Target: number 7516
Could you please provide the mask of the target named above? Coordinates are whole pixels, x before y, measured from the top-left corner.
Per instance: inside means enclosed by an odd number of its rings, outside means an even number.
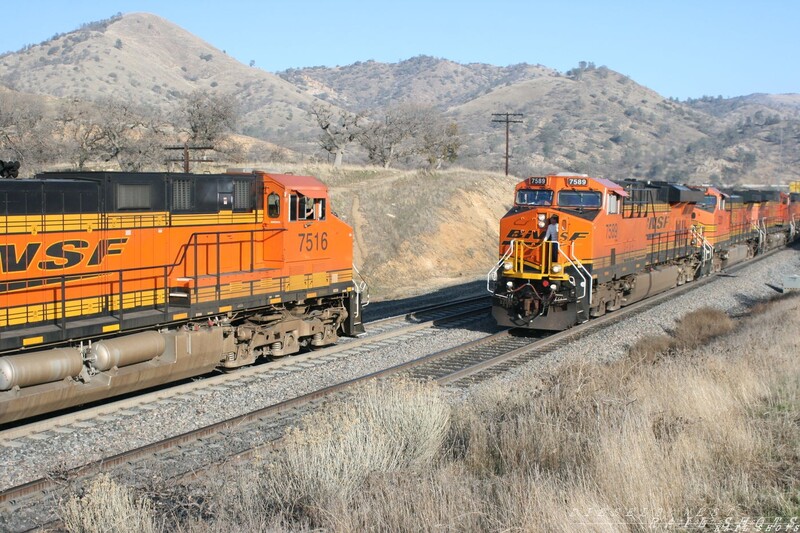
[[[310,232],[308,233],[299,233],[300,242],[299,243],[299,252],[303,251],[326,250],[328,245],[327,233],[325,232],[317,233],[319,232],[314,233]]]

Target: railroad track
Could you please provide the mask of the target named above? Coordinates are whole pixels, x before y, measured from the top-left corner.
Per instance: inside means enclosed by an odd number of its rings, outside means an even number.
[[[185,479],[229,460],[246,458],[276,444],[289,426],[300,425],[301,419],[324,401],[335,401],[346,398],[355,386],[369,380],[397,375],[426,380],[433,379],[444,385],[463,388],[491,378],[534,359],[544,357],[584,335],[630,318],[656,306],[663,301],[720,279],[713,276],[687,284],[672,291],[650,298],[568,330],[554,334],[523,334],[508,330],[452,349],[443,351],[366,376],[333,386],[178,436],[65,472],[57,478],[41,479],[0,493],[0,529],[11,531],[21,531],[55,520],[55,513],[42,514],[43,501],[56,501],[68,489],[72,491],[101,472],[113,472],[114,477],[131,486],[145,486],[155,472],[168,479]],[[373,335],[374,340],[393,333],[389,331]]]
[[[157,409],[159,402],[169,401],[182,395],[195,394],[201,390],[216,387],[230,388],[249,382],[255,377],[278,378],[286,374],[353,355],[354,350],[370,350],[376,343],[389,342],[401,342],[421,331],[435,327],[453,327],[473,319],[489,309],[489,296],[474,296],[442,304],[430,305],[402,314],[368,322],[366,334],[358,338],[341,338],[336,345],[240,369],[227,373],[202,376],[176,384],[169,385],[150,392],[140,393],[121,399],[110,399],[88,409],[74,409],[66,413],[40,417],[33,422],[14,423],[0,429],[0,446],[34,436],[39,439],[58,427],[62,431],[75,424],[91,424],[93,419],[118,418],[143,410]]]
[[[99,473],[119,468],[125,470],[135,484],[152,477],[154,471],[170,477],[182,475],[179,470],[184,467],[190,470],[239,454],[279,438],[286,427],[297,424],[301,417],[313,406],[316,398],[331,397],[336,388],[328,388],[171,438],[75,468],[64,470],[0,492],[0,531],[23,531],[49,524],[55,519],[53,503],[68,491]],[[356,356],[366,350],[374,350],[380,345],[405,342],[425,334],[425,330],[436,327],[456,327],[486,317],[489,309],[488,296],[466,298],[445,304],[428,306],[405,314],[370,322],[368,334],[357,339],[345,339],[339,344],[307,354],[289,357],[279,361],[217,376],[85,410],[13,428],[0,432],[0,445],[24,448],[26,441],[56,438],[60,432],[77,431],[94,425],[93,421],[136,415],[140,410],[155,411],[162,404],[178,401],[181,397],[199,395],[210,389],[234,388],[257,380],[267,381],[339,359]],[[159,465],[149,464],[146,459],[155,457]]]

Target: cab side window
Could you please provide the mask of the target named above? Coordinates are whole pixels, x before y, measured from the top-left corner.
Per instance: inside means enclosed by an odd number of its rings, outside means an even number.
[[[302,208],[302,214],[301,219],[306,220],[312,220],[316,219],[314,205],[314,199],[309,197],[303,197]]]
[[[290,197],[290,221],[315,220],[325,220],[326,216],[326,203],[325,199],[319,198],[318,199],[293,193]]]
[[[619,198],[616,194],[610,193],[607,196],[607,210],[608,214],[619,214],[620,210],[620,203]]]
[[[267,200],[267,213],[270,218],[276,218],[280,216],[280,197],[277,193],[273,193],[269,194]]]

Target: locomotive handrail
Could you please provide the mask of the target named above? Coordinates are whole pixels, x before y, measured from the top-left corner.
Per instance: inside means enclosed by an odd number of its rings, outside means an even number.
[[[494,288],[492,287],[492,283],[496,284],[497,278],[497,272],[500,268],[511,255],[514,251],[516,239],[511,241],[507,250],[501,257],[495,265],[487,274],[487,291],[494,294]],[[491,278],[494,273],[494,280]]]
[[[560,255],[563,255],[583,280],[583,293],[578,299],[583,299],[587,294],[587,289],[589,296],[589,304],[591,307],[592,299],[592,294],[591,289],[592,283],[592,279],[590,274],[583,264],[574,256],[574,240],[570,246],[570,252],[573,256],[575,261],[567,255],[559,245],[558,251]],[[581,271],[586,272],[586,278],[584,275]]]
[[[698,226],[692,226],[691,229],[692,233],[701,243],[702,250],[701,261],[701,266],[713,258],[713,254],[714,248],[708,241],[697,227]]]
[[[203,243],[199,243],[199,237],[204,236],[215,236],[216,266],[216,271],[214,274],[208,273],[208,275],[214,275],[216,279],[215,290],[215,296],[219,298],[221,290],[221,272],[220,237],[223,234],[250,234],[250,272],[254,272],[255,244],[255,233],[261,233],[287,231],[285,228],[263,228],[255,230],[214,231],[206,232],[193,232],[190,236],[185,246],[182,246],[183,252],[180,262],[174,264],[171,266],[179,266],[185,259],[187,250],[191,245],[194,251],[193,264],[194,268],[193,283],[193,294],[196,299],[199,293],[198,280],[200,276],[198,269],[198,249]]]
[[[765,217],[758,220],[752,224],[752,228],[758,232],[758,249],[759,253],[763,252],[766,244],[766,225],[765,221],[766,219]]]
[[[353,281],[357,300],[360,304],[356,306],[355,316],[357,319],[360,315],[360,309],[369,305],[370,301],[370,296],[368,290],[368,284],[354,263],[353,264],[353,270],[361,280],[360,283],[354,279]],[[366,299],[362,301],[361,296],[366,291]]]
[[[165,319],[169,319],[170,301],[169,272],[185,262],[189,246],[194,249],[194,294],[196,298],[198,286],[197,281],[199,277],[197,248],[205,243],[199,243],[199,237],[206,235],[215,235],[215,243],[217,259],[217,272],[208,274],[216,276],[216,296],[220,293],[221,270],[220,257],[220,235],[225,234],[250,234],[250,272],[254,272],[255,248],[255,234],[261,233],[285,231],[285,228],[261,228],[256,230],[244,230],[205,232],[193,232],[181,247],[181,252],[173,262],[157,265],[101,270],[76,274],[57,274],[46,276],[39,276],[10,280],[6,283],[20,284],[20,289],[52,288],[60,292],[60,318],[57,322],[62,333],[66,333],[66,299],[67,283],[77,281],[116,275],[118,287],[114,294],[109,294],[110,300],[102,311],[122,322],[124,313],[125,297],[123,289],[124,281],[131,279],[127,275],[135,272],[160,271],[164,285],[160,290],[156,286],[155,291],[163,292],[163,312]],[[13,319],[6,307],[3,311],[7,325]],[[115,297],[118,302],[116,310],[112,309]],[[160,306],[156,298],[154,305],[156,309]],[[31,303],[22,307],[28,309]]]
[[[7,280],[12,283],[28,283],[34,281],[42,281],[59,280],[63,277],[68,278],[68,281],[85,278],[90,278],[120,272],[129,272],[150,270],[168,268],[179,266],[185,258],[186,254],[185,248],[190,245],[193,239],[197,235],[213,235],[217,233],[221,234],[248,233],[283,231],[285,229],[273,228],[266,228],[258,230],[245,230],[214,232],[204,232],[194,233],[190,235],[186,245],[182,246],[183,251],[175,262],[156,265],[137,267],[123,268],[119,268],[108,270],[101,270],[78,274],[57,274],[46,276],[38,276],[19,279]]]
[[[541,249],[542,257],[542,263],[538,265],[544,273],[545,267],[544,269],[545,258],[548,257],[544,252],[545,243],[549,241],[544,241],[539,244],[528,245],[523,241],[515,241],[513,257],[514,265],[514,269],[520,273],[524,273],[525,255],[525,250],[536,250],[537,248]],[[530,261],[535,265],[536,261]]]

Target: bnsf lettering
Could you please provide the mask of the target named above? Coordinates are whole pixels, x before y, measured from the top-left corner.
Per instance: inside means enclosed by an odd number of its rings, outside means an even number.
[[[534,230],[530,230],[526,232],[517,229],[513,229],[508,232],[506,239],[520,239],[525,241],[540,240],[544,238],[546,231],[538,232]],[[572,241],[585,238],[590,234],[587,232],[574,232],[571,236],[566,232],[562,232],[559,236],[559,240],[566,241]]]
[[[508,232],[507,238],[513,239],[532,240],[536,240],[541,239],[545,236],[545,231],[539,232],[533,230],[529,230],[526,232],[517,229],[513,229]]]
[[[107,255],[121,255],[123,246],[127,242],[127,238],[116,238],[114,239],[108,239],[100,241],[88,263],[88,266],[96,266],[100,264],[103,258]]]
[[[56,242],[48,246],[41,257],[36,258],[42,248],[42,243],[29,243],[20,251],[15,244],[0,245],[0,268],[4,273],[19,272],[24,272],[34,265],[41,270],[56,270],[65,269],[77,266],[89,256],[87,266],[97,266],[101,264],[103,258],[108,255],[120,255],[128,239],[124,238],[101,239],[92,250],[89,242],[82,240],[69,240]],[[91,249],[91,254],[87,253]]]
[[[49,246],[45,252],[45,256],[54,259],[49,261],[40,261],[38,265],[41,270],[51,270],[63,268],[69,268],[78,264],[83,258],[83,253],[76,250],[90,247],[87,241],[72,240],[55,243]]]
[[[668,226],[669,220],[669,216],[659,216],[657,217],[653,217],[648,220],[648,229],[655,230],[662,229]]]
[[[19,272],[27,270],[29,264],[38,251],[42,243],[28,243],[22,253],[18,255],[15,245],[0,245],[0,265],[4,272]]]

